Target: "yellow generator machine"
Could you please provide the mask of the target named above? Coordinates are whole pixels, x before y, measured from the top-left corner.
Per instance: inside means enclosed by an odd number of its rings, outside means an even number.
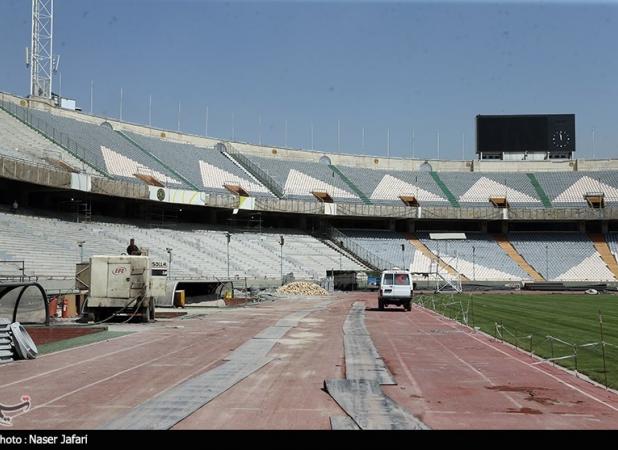
[[[89,273],[90,283],[85,312],[94,315],[95,322],[100,322],[114,316],[141,317],[143,321],[153,321],[155,316],[155,297],[165,295],[167,276],[167,262],[151,261],[150,256],[112,256],[98,255],[90,257]]]

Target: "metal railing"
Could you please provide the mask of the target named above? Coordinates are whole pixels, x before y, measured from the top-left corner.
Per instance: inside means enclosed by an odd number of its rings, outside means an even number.
[[[491,207],[458,207],[423,207],[421,213],[421,218],[444,219],[475,219],[498,220],[503,219],[504,210]]]
[[[583,312],[579,318],[587,326],[580,326],[577,333],[573,333],[571,329],[565,326],[545,326],[543,321],[527,321],[513,313],[514,308],[501,309],[495,306],[497,302],[493,296],[484,297],[471,294],[460,293],[458,294],[420,294],[415,296],[414,302],[420,306],[457,321],[477,331],[481,331],[497,340],[508,343],[524,351],[542,358],[531,365],[537,365],[545,361],[550,364],[557,364],[575,371],[576,377],[581,373],[606,387],[614,389],[618,387],[618,378],[616,370],[618,366],[618,344],[610,333],[609,340],[603,329],[603,317],[600,309],[595,317],[589,312]],[[522,296],[522,304],[526,304],[526,317],[535,314],[542,314],[539,306],[529,302]],[[518,296],[509,296],[509,304],[517,300]],[[598,324],[597,332],[594,328]]]
[[[70,187],[70,172],[59,170],[53,167],[35,163],[17,158],[13,158],[8,156],[0,155],[0,177],[22,181],[36,184],[66,188]]]
[[[220,151],[225,151],[240,164],[246,168],[249,172],[265,186],[277,197],[280,199],[285,196],[283,189],[276,181],[276,180],[257,164],[252,161],[242,153],[235,149],[229,144],[220,144],[217,146]]]
[[[607,207],[602,209],[584,208],[514,208],[507,211],[489,207],[456,208],[452,207],[426,207],[420,208],[392,205],[368,205],[360,203],[337,203],[336,217],[376,217],[398,219],[436,219],[459,220],[515,220],[534,221],[557,220],[567,221],[572,220],[603,220],[618,219],[618,207]],[[0,154],[0,176],[20,180],[57,187],[69,188],[68,173],[46,165]],[[254,211],[275,212],[314,215],[325,215],[324,204],[316,201],[293,199],[281,199],[269,197],[255,197]],[[139,183],[93,176],[92,181],[92,192],[120,197],[144,199],[150,198],[147,186]],[[206,193],[205,206],[229,209],[239,208],[239,197],[233,194],[215,193]]]
[[[600,209],[592,208],[570,207],[572,208],[565,208],[521,209],[510,209],[508,215],[510,220],[579,220],[618,219],[618,208],[614,207],[608,207]]]
[[[392,205],[371,204],[371,205],[360,203],[337,203],[337,210],[336,212],[338,216],[365,217],[384,217],[402,219],[418,218],[418,208],[404,206]]]
[[[323,234],[336,243],[339,242],[343,248],[354,255],[362,262],[376,270],[385,270],[390,268],[394,265],[392,263],[372,253],[354,241],[355,240],[333,227],[325,227],[322,231]]]
[[[90,161],[95,160],[96,156],[93,151],[79,144],[75,141],[67,134],[58,130],[48,122],[33,114],[31,109],[27,107],[23,107],[5,99],[4,93],[0,93],[0,108],[27,125],[40,133],[78,159],[82,162],[82,170],[84,170],[86,165],[107,177],[111,178],[110,174],[104,170],[93,165]]]
[[[0,279],[11,280],[16,280],[23,281],[26,276],[25,271],[25,260],[0,260]],[[21,273],[19,275],[8,273],[4,273],[2,268],[7,266],[10,268],[12,267]]]

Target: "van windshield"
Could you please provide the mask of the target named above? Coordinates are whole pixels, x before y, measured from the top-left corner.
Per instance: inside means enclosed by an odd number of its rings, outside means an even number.
[[[393,285],[393,279],[394,275],[392,274],[384,274],[383,283],[385,285]]]
[[[409,278],[408,274],[396,274],[395,277],[395,285],[409,285]]]

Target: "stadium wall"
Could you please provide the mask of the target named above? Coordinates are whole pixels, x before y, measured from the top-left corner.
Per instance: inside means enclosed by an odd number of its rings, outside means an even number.
[[[328,204],[315,201],[294,200],[270,198],[255,198],[249,207],[243,207],[243,198],[231,195],[217,194],[205,194],[203,206],[230,210],[241,209],[252,211],[329,217],[366,218],[401,220],[470,220],[493,221],[597,221],[618,220],[618,208],[593,209],[589,208],[540,208],[528,209],[524,208],[504,209],[485,207],[413,207],[390,205],[347,203]],[[20,181],[62,189],[71,192],[83,191],[113,197],[136,199],[147,201],[152,204],[162,204],[163,202],[152,200],[148,185],[58,171],[19,160],[0,156],[0,177]],[[88,183],[76,183],[76,179],[87,177]],[[186,203],[175,203],[180,206]]]
[[[322,156],[328,156],[333,164],[352,167],[391,170],[419,170],[421,165],[428,161],[434,171],[449,172],[529,172],[618,170],[618,160],[607,159],[597,160],[583,160],[529,161],[451,160],[388,158],[382,156],[341,154],[325,151],[315,151],[268,146],[211,137],[206,137],[118,121],[114,119],[58,108],[43,100],[26,99],[10,94],[0,92],[0,97],[6,101],[46,111],[61,116],[89,123],[99,124],[106,120],[117,130],[132,132],[173,141],[189,143],[201,147],[211,148],[220,142],[229,142],[239,151],[252,155],[282,159],[318,162]]]

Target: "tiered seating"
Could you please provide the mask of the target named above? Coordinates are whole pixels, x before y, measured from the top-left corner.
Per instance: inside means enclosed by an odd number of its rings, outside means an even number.
[[[449,203],[444,194],[429,173],[425,172],[399,171],[358,168],[341,166],[336,167],[356,185],[373,203],[402,204],[399,195],[411,195],[415,197],[421,206],[448,206]]]
[[[525,173],[508,173],[440,172],[439,176],[461,206],[478,206],[489,207],[489,197],[506,197],[511,207],[543,207],[542,203],[538,196],[534,187]],[[342,173],[346,176],[375,203],[388,203],[401,204],[400,195],[414,196],[418,202],[420,206],[446,206],[450,205],[445,193],[428,172],[381,170],[338,166]]]
[[[314,199],[312,191],[326,192],[337,202],[353,202],[401,204],[400,195],[415,197],[420,206],[489,206],[489,197],[506,197],[510,207],[540,207],[544,205],[558,207],[587,207],[584,194],[603,192],[606,206],[618,206],[618,170],[586,172],[577,171],[549,172],[534,172],[532,179],[524,172],[486,172],[448,171],[436,173],[337,166],[342,176],[332,167],[315,161],[256,156],[242,144],[236,144],[244,156],[257,165],[279,184],[287,198]],[[136,174],[151,176],[167,186],[186,189],[225,192],[224,184],[238,184],[251,195],[273,197],[268,189],[252,176],[249,170],[214,149],[201,148],[187,143],[178,143],[134,133],[126,133],[136,144],[131,142],[99,119],[94,123],[68,118],[63,110],[54,110],[54,114],[36,109],[29,109],[10,103],[11,111],[20,116],[26,117],[38,131],[60,145],[54,144],[4,111],[0,109],[0,154],[42,164],[60,166],[50,160],[59,160],[81,171],[94,172],[80,157],[100,171],[122,179],[137,182]],[[79,159],[65,151],[61,146],[74,150]]]
[[[618,233],[614,232],[610,232],[605,236],[606,240],[611,252],[616,260],[618,261]]]
[[[536,177],[542,187],[550,198],[554,207],[586,207],[587,203],[583,196],[588,193],[604,192],[605,205],[612,206],[618,205],[618,173],[614,171],[600,171],[598,172],[549,172],[537,173]]]
[[[169,256],[165,248],[172,248],[172,277],[177,278],[225,278],[227,274],[227,246],[225,231],[196,229],[176,230],[164,228],[139,228],[135,226],[99,222],[82,224],[54,219],[0,213],[0,258],[25,261],[27,275],[48,276],[72,276],[75,272],[75,263],[79,261],[80,253],[77,241],[85,241],[83,252],[85,260],[95,254],[123,254],[130,238],[135,238],[138,246],[149,250],[149,254],[155,259],[167,261]],[[285,239],[283,265],[284,273],[293,272],[296,278],[317,279],[324,277],[327,269],[362,270],[361,266],[345,256],[341,258],[339,253],[311,236],[295,233],[283,233]],[[280,257],[279,234],[261,233],[233,233],[230,242],[230,275],[242,277],[280,277]]]
[[[8,278],[11,279],[22,275],[21,270],[21,263],[16,261],[12,261],[10,257],[6,252],[0,251],[0,282],[4,279]],[[2,241],[2,237],[0,237],[0,242]]]
[[[312,191],[326,191],[335,201],[352,202],[361,202],[361,200],[350,188],[329,166],[317,163],[302,161],[285,160],[274,158],[265,158],[249,155],[245,155],[273,178],[282,187],[286,197],[291,198],[314,199]]]
[[[92,165],[114,176],[135,181],[134,175],[138,173],[153,176],[163,183],[168,184],[172,187],[182,187],[187,188],[186,184],[174,173],[125,139],[104,123],[100,125],[96,125],[50,114],[36,110],[30,110],[31,116],[47,123],[57,131],[63,133],[76,142],[87,152],[84,156]],[[41,126],[40,131],[44,133],[49,133],[48,128]],[[35,119],[32,124],[38,125]]]
[[[326,270],[362,270],[360,266],[334,250],[328,251],[324,250],[324,244],[310,236],[298,234],[285,234],[284,256],[288,257],[291,261],[302,262],[302,267],[310,273],[315,274],[323,273]],[[277,254],[280,250],[278,242],[278,235],[267,235],[268,239],[260,235],[261,244],[273,254]]]
[[[97,228],[79,224],[39,218],[0,214],[0,248],[8,259],[25,260],[26,274],[31,275],[46,275],[69,276],[75,274],[75,263],[79,262],[80,252],[77,241],[84,240],[88,242],[84,247],[84,258],[96,254],[104,253],[120,254],[123,249],[122,244],[115,240],[111,240],[101,234]]]
[[[207,191],[229,192],[224,188],[224,184],[238,184],[249,193],[255,196],[272,196],[267,188],[262,185],[243,169],[230,160],[217,150],[210,148],[202,148],[189,144],[166,141],[133,133],[125,133],[134,141],[143,148],[155,155],[169,166],[174,168],[185,176],[195,185]]]
[[[525,173],[486,173],[464,172],[441,172],[440,177],[459,202],[460,206],[489,206],[489,197],[506,197],[510,207],[543,207],[542,203],[529,179]]]
[[[516,250],[540,273],[545,276],[546,270],[545,246],[548,246],[549,281],[615,281],[615,277],[605,264],[586,235],[575,233],[538,233],[530,234],[512,233],[509,238]],[[530,276],[514,261],[508,256],[491,236],[479,233],[466,233],[466,240],[431,240],[428,233],[417,233],[418,238],[431,252],[470,280],[495,281],[512,281],[531,280]],[[435,266],[428,257],[417,251],[400,233],[378,230],[373,231],[341,230],[357,244],[369,252],[390,262],[393,266],[402,267],[401,243],[405,245],[405,267],[414,272],[431,272],[435,270]],[[613,253],[618,257],[618,234],[607,238]]]
[[[57,168],[50,160],[56,160],[61,161],[78,171],[93,172],[91,168],[60,147],[56,145],[4,111],[0,109],[0,155],[3,155]]]
[[[555,281],[616,281],[614,276],[596,251],[593,244],[585,234],[579,233],[512,233],[508,236],[510,241],[523,258],[548,280]]]
[[[437,265],[436,261],[433,261],[428,257],[419,251],[416,251],[414,255],[410,269],[411,272],[424,273],[434,273],[437,269]],[[432,274],[430,279],[434,279],[437,277]]]
[[[529,275],[520,268],[500,247],[492,237],[477,233],[466,233],[466,239],[458,240],[431,240],[428,233],[419,233],[418,237],[435,255],[439,255],[441,259],[470,280],[501,281],[526,280],[530,279]]]
[[[416,248],[401,234],[393,231],[381,230],[358,230],[342,229],[341,231],[347,236],[353,239],[354,242],[372,254],[377,256],[390,263],[392,267],[396,267],[409,269],[417,255]],[[405,251],[400,248],[403,243]]]

